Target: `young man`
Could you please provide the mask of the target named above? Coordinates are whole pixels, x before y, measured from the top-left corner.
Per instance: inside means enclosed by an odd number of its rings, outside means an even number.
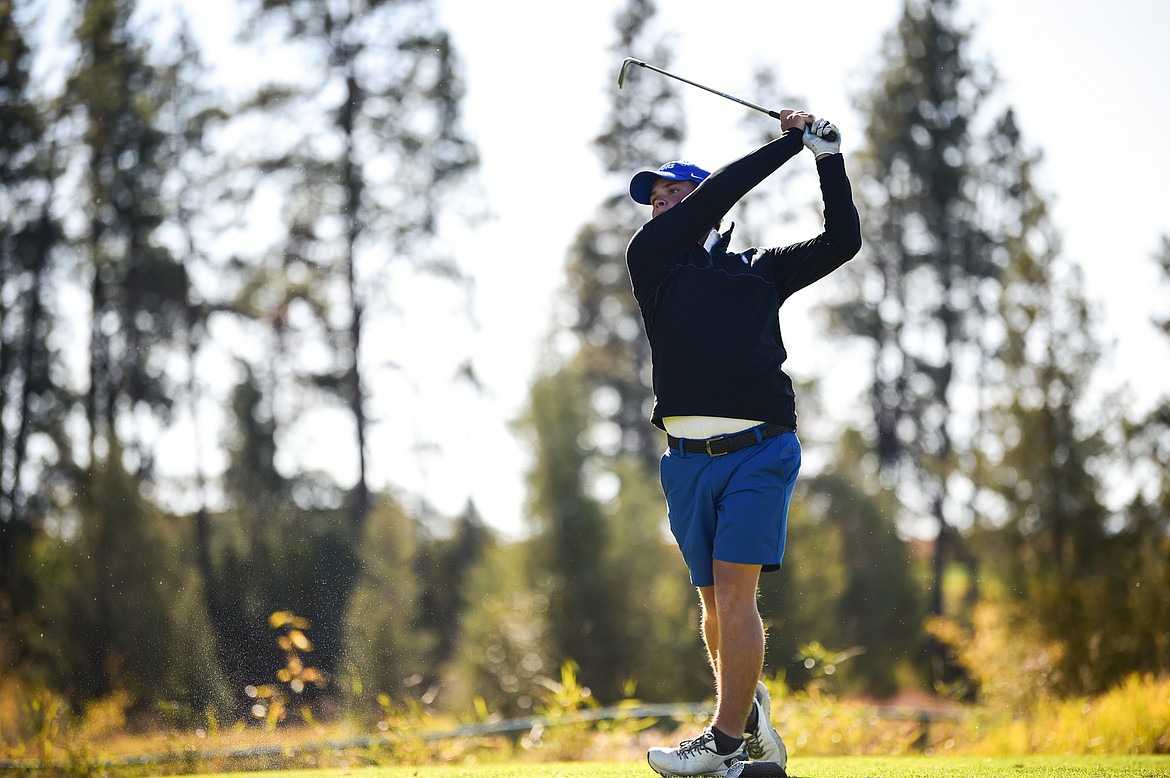
[[[770,721],[770,698],[761,681],[765,638],[756,600],[760,572],[780,569],[785,546],[787,513],[801,461],[792,383],[781,367],[787,356],[779,326],[778,309],[790,295],[840,267],[861,249],[860,227],[835,127],[802,111],[781,111],[781,136],[712,174],[681,160],[633,176],[630,197],[651,207],[651,219],[632,237],[626,252],[627,265],[652,351],[655,404],[651,422],[667,432],[668,447],[660,463],[670,525],[701,598],[703,636],[714,676],[717,700],[714,718],[701,735],[674,748],[651,748],[647,757],[652,768],[664,776],[721,775],[734,763],[747,758],[787,763],[786,747]],[[804,147],[814,152],[824,203],[825,230],[815,238],[785,247],[729,253],[730,230],[721,236],[716,227],[735,203]]]

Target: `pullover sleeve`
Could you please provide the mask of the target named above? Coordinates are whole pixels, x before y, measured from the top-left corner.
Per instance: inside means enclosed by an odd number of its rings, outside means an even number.
[[[684,200],[661,216],[646,223],[635,234],[627,247],[626,258],[636,299],[641,302],[656,289],[672,268],[686,257],[691,247],[702,239],[744,195],[803,149],[802,131],[790,128],[779,138],[757,149],[714,172]]]
[[[834,154],[816,161],[824,204],[825,230],[814,239],[782,248],[770,249],[764,254],[772,263],[772,272],[781,301],[797,291],[824,277],[856,255],[860,250],[862,242],[859,218],[852,196],[851,186],[846,174],[843,155]]]

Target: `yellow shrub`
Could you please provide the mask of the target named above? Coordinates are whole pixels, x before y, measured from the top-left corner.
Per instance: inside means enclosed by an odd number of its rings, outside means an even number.
[[[978,686],[979,701],[989,709],[1008,714],[1024,714],[1039,702],[1051,698],[1058,682],[1057,669],[1063,651],[1059,644],[1045,639],[1033,622],[1022,617],[1009,605],[985,600],[974,608],[971,630],[966,630],[951,619],[936,616],[927,622],[927,630],[950,649]]]
[[[1025,754],[1170,754],[1170,678],[1157,679],[1148,675],[1143,677],[1135,674],[1127,678],[1121,685],[1099,697],[1041,701],[1028,716],[1002,721],[985,728],[969,749],[969,753],[984,755]]]

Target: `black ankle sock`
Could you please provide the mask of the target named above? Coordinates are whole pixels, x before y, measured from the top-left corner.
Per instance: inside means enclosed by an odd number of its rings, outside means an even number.
[[[745,724],[745,732],[750,732],[755,730],[759,722],[759,712],[757,706],[753,704]]]
[[[743,738],[735,738],[723,732],[717,728],[712,727],[711,731],[714,736],[714,743],[716,750],[719,754],[730,754],[739,749],[743,742]]]

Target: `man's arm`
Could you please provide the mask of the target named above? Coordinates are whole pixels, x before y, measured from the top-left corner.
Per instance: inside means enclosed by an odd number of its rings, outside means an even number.
[[[672,209],[642,226],[630,241],[625,254],[636,296],[640,297],[656,288],[674,265],[687,255],[691,246],[700,241],[744,195],[800,151],[802,147],[802,130],[792,126],[779,138],[757,149],[714,172],[693,192]]]
[[[773,275],[781,300],[832,272],[857,254],[862,244],[859,216],[853,201],[851,186],[846,174],[843,156],[839,153],[819,155],[816,161],[824,203],[825,230],[812,240],[779,249],[770,249]]]

